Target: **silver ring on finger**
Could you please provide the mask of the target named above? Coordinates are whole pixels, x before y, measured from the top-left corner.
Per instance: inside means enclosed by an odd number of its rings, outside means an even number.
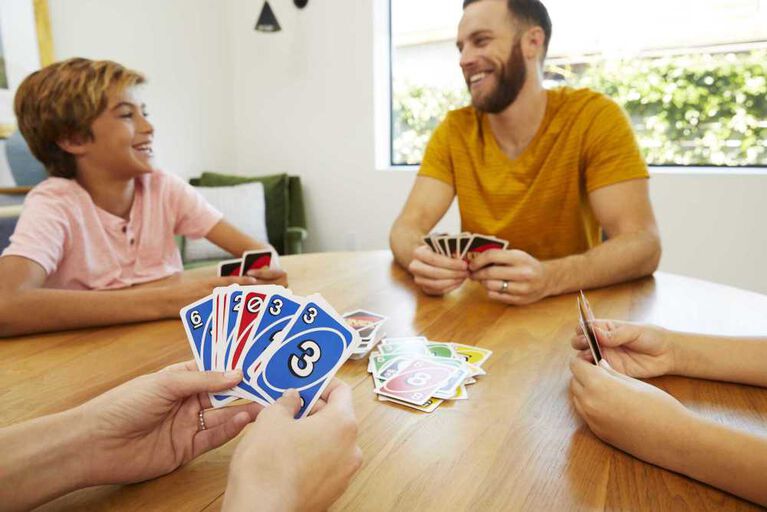
[[[506,293],[508,288],[509,282],[506,280],[502,280],[501,284],[500,293],[504,294],[505,293]]]
[[[206,430],[206,426],[204,418],[204,410],[200,410],[198,414],[199,431],[204,431]]]

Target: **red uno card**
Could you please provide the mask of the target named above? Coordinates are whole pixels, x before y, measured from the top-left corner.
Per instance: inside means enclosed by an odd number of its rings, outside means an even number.
[[[508,245],[507,241],[484,235],[473,235],[472,239],[467,243],[461,256],[462,257],[470,261],[480,254],[490,250],[505,250]]]
[[[242,261],[241,259],[232,259],[228,260],[222,261],[218,263],[218,276],[222,277],[231,276],[240,276],[240,273]]]
[[[243,254],[242,263],[240,271],[240,275],[246,276],[248,271],[271,267],[273,258],[273,252],[270,250],[256,250],[252,251],[248,251]]]

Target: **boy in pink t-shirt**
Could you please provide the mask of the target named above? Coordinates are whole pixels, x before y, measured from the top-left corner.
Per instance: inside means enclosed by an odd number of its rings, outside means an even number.
[[[244,278],[193,278],[177,275],[183,268],[173,236],[204,237],[236,256],[247,250],[268,247],[267,243],[255,241],[232,226],[188,184],[153,167],[152,141],[155,128],[149,123],[138,87],[146,81],[142,75],[113,62],[76,58],[50,65],[26,78],[16,93],[15,110],[20,129],[34,155],[44,164],[51,177],[30,191],[11,243],[0,258],[0,336],[175,317],[183,306],[209,293],[212,288],[233,283],[250,284],[257,282],[286,284],[286,274],[279,270],[261,269]]]

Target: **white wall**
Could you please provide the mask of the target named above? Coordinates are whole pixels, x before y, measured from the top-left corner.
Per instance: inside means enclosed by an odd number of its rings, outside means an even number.
[[[263,2],[250,0],[50,0],[56,54],[60,58],[78,55],[114,59],[145,72],[150,80],[147,102],[157,128],[157,152],[166,169],[188,177],[208,168],[255,174],[290,172],[303,176],[310,232],[308,250],[385,249],[390,225],[406,197],[414,177],[413,173],[376,171],[374,161],[373,76],[373,0],[312,0],[302,12],[294,8],[291,0],[269,0],[284,31],[272,35],[252,31]],[[651,182],[652,195],[664,242],[663,270],[713,280],[767,293],[767,274],[762,261],[767,253],[767,231],[761,224],[767,213],[767,176],[712,176],[657,174]],[[454,209],[444,224],[450,231],[458,228]]]
[[[234,145],[230,137],[234,100],[231,93],[232,71],[229,30],[225,23],[225,12],[221,7],[223,2],[214,0],[49,0],[55,55],[58,60],[78,56],[99,59],[110,59],[143,72],[149,80],[145,100],[156,131],[155,153],[162,169],[184,176],[198,175],[201,171],[231,164]]]

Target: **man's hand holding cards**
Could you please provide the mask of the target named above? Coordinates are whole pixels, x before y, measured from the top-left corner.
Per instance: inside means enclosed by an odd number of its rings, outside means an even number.
[[[245,286],[233,285],[214,289],[212,294],[182,308],[180,315],[198,368],[203,371],[241,370],[244,378],[235,388],[209,397],[213,406],[219,407],[241,397],[264,405],[274,403],[288,388],[297,390],[303,402],[297,417],[306,416],[339,368],[357,348],[361,338],[320,295],[299,297],[282,287],[273,285]]]
[[[287,274],[280,267],[279,258],[276,252],[272,248],[266,249],[253,250],[244,252],[241,258],[232,259],[223,261],[218,264],[218,276],[248,276],[256,278],[260,282],[266,284],[274,284],[287,286]]]
[[[413,257],[408,269],[414,277],[415,283],[426,293],[430,295],[443,295],[461,286],[466,279],[470,277],[469,262],[485,252],[505,249],[509,242],[487,235],[464,233],[453,235],[434,233],[423,238],[424,245],[420,245],[414,250]]]
[[[523,305],[536,302],[554,293],[552,280],[545,264],[524,251],[513,249],[508,250],[495,250],[485,251],[475,257],[469,264],[470,278],[481,283],[486,290],[490,299],[513,305]]]

